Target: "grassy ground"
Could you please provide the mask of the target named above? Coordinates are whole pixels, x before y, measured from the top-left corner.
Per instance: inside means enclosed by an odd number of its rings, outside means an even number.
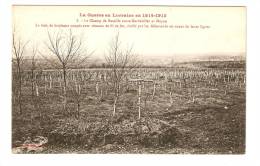
[[[48,142],[40,153],[172,153],[206,154],[210,153],[217,154],[240,154],[245,152],[245,85],[239,86],[230,83],[227,90],[226,84],[220,83],[215,87],[199,82],[194,82],[196,89],[191,89],[195,95],[194,102],[190,96],[191,87],[174,87],[173,92],[173,103],[170,105],[170,95],[164,91],[162,87],[158,87],[154,99],[150,94],[147,98],[146,106],[142,103],[141,119],[138,119],[137,98],[137,86],[132,86],[129,91],[124,91],[121,95],[119,101],[118,109],[115,117],[112,117],[113,105],[113,97],[112,92],[107,94],[101,101],[95,91],[95,86],[93,82],[84,87],[80,109],[80,116],[78,119],[76,110],[75,97],[70,96],[68,102],[68,108],[65,113],[62,107],[61,88],[57,87],[48,90],[45,96],[43,87],[41,88],[39,97],[31,97],[29,86],[23,87],[23,113],[19,114],[17,102],[13,102],[12,139],[13,147],[19,146],[30,137],[43,136],[48,138]],[[153,86],[148,86],[145,91],[151,93]],[[147,97],[144,92],[142,96],[142,101]]]

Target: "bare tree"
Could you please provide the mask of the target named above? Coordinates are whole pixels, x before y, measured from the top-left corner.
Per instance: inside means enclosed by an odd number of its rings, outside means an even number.
[[[19,111],[21,115],[22,113],[22,100],[21,102],[22,94],[22,75],[23,71],[22,67],[24,59],[24,54],[26,47],[26,46],[28,42],[23,42],[20,36],[16,36],[15,28],[14,26],[12,37],[12,45],[13,61],[16,65],[16,73],[18,84],[18,91],[17,98],[18,96]]]
[[[32,99],[31,100],[35,111],[36,110],[37,110],[41,118],[41,98],[39,91],[39,85],[41,80],[39,79],[42,75],[42,70],[40,64],[39,62],[38,64],[38,58],[37,60],[38,54],[38,45],[33,44],[31,49],[30,68],[29,67],[30,72],[31,90],[31,95]],[[33,120],[32,116],[31,118],[31,122]],[[33,112],[30,113],[34,114]]]
[[[75,90],[74,93],[72,93],[76,106],[76,116],[79,120],[80,118],[80,109],[81,103],[85,98],[86,97],[84,93],[84,83],[88,82],[91,79],[92,75],[91,73],[89,76],[84,78],[85,79],[81,78],[82,79],[76,78],[74,81],[75,86]]]
[[[133,47],[123,49],[121,43],[119,39],[119,33],[117,33],[114,39],[110,43],[108,52],[105,56],[105,59],[108,67],[110,67],[110,75],[113,86],[114,95],[113,112],[113,116],[115,116],[116,111],[117,107],[117,103],[119,99],[121,87],[121,84],[127,73],[128,73],[139,65],[136,54],[133,53]]]
[[[67,98],[67,73],[72,67],[79,66],[85,62],[93,52],[87,55],[86,48],[84,48],[82,37],[84,35],[78,36],[74,34],[70,28],[69,32],[65,32],[61,30],[60,30],[56,33],[50,33],[48,30],[48,40],[45,44],[50,52],[55,57],[57,61],[53,61],[53,59],[52,59],[41,53],[40,53],[53,67],[57,68],[62,69],[63,79],[63,108],[66,112]]]

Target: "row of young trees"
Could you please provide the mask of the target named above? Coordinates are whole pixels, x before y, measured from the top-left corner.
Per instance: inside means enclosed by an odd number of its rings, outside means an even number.
[[[17,34],[14,30],[13,33],[13,63],[15,64],[16,74],[15,81],[17,84],[15,85],[17,90],[16,92],[19,109],[20,114],[22,114],[22,85],[22,76],[26,50],[27,59],[30,59],[31,63],[30,62],[31,81],[32,97],[34,97],[34,94],[36,82],[35,71],[39,69],[37,62],[38,56],[42,58],[48,62],[52,67],[58,70],[62,70],[62,84],[63,90],[62,94],[63,104],[63,109],[66,113],[67,107],[68,88],[67,81],[67,76],[70,71],[73,67],[83,65],[88,61],[89,57],[93,55],[94,52],[88,52],[86,43],[84,41],[84,36],[74,34],[71,29],[67,31],[65,30],[60,30],[56,32],[47,31],[47,35],[48,37],[46,41],[44,41],[45,51],[41,51],[35,46],[28,50],[28,45],[29,41],[24,42]],[[107,66],[109,66],[110,77],[110,81],[113,89],[114,98],[113,111],[113,117],[116,113],[118,100],[119,100],[122,83],[127,74],[140,65],[136,54],[133,53],[133,47],[123,48],[119,33],[118,32],[109,44],[109,48],[107,52],[104,56]],[[77,89],[77,94],[80,95],[79,85]]]

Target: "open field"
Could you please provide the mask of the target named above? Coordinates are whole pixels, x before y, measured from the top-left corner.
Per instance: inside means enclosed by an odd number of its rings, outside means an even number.
[[[213,67],[207,66],[205,61],[205,65],[194,68],[197,63],[187,63],[184,67],[164,68],[140,68],[128,73],[120,85],[120,94],[115,115],[113,116],[114,93],[109,74],[110,69],[85,69],[71,70],[68,74],[66,100],[66,109],[64,109],[64,101],[62,79],[62,75],[59,70],[37,71],[33,83],[30,78],[30,72],[23,72],[21,101],[22,113],[19,107],[16,95],[17,91],[17,82],[15,72],[13,74],[12,121],[12,143],[13,149],[20,147],[26,142],[38,136],[46,137],[49,141],[38,149],[23,148],[21,153],[170,153],[177,154],[181,153],[196,154],[241,154],[245,152],[245,125],[246,93],[245,66],[240,63],[236,66],[234,62],[224,67],[219,63]]]

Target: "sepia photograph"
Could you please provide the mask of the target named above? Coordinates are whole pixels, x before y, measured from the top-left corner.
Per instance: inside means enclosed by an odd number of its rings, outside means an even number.
[[[11,150],[13,154],[148,154],[245,154],[246,148],[246,68],[247,64],[246,37],[247,22],[246,17],[247,8],[243,6],[178,6],[156,5],[44,5],[12,5],[12,40],[10,53],[11,67]]]

